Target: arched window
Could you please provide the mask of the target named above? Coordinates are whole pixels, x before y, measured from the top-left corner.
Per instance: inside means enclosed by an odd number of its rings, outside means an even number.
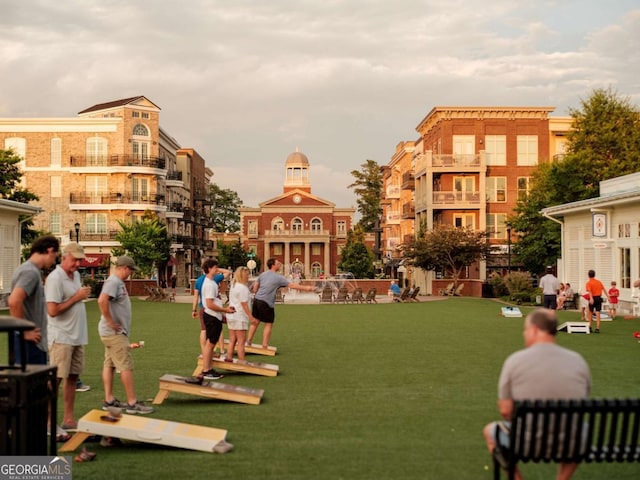
[[[292,233],[302,233],[303,229],[303,221],[299,218],[295,217],[291,222],[291,227]]]
[[[148,128],[142,124],[136,124],[133,129],[132,148],[132,153],[135,158],[144,159],[149,158],[150,145],[149,132]]]
[[[311,229],[312,233],[320,233],[322,229],[322,221],[318,218],[313,218],[311,222]]]
[[[284,231],[284,222],[282,218],[278,217],[277,217],[273,219],[272,224],[272,230],[277,231]]]
[[[314,262],[311,266],[311,274],[312,278],[319,278],[322,272],[322,269],[320,263],[316,262]]]

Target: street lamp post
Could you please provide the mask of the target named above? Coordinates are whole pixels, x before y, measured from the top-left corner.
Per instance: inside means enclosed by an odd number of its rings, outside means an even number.
[[[79,239],[80,225],[77,221],[74,225],[75,230],[76,242],[77,243],[79,243]]]

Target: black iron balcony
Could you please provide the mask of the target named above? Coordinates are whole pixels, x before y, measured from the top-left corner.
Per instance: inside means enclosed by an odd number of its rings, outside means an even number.
[[[175,180],[182,181],[182,179],[183,175],[181,171],[169,171],[167,174],[166,179],[169,180]]]
[[[134,194],[124,194],[117,192],[119,193],[92,194],[94,193],[71,193],[69,197],[69,204],[99,204],[103,205],[112,204],[151,204],[162,205],[164,204],[165,196],[161,194],[144,194],[140,193]]]
[[[403,190],[414,190],[415,188],[415,181],[414,176],[412,172],[405,172],[402,176],[402,183],[401,185]]]
[[[127,154],[116,154],[114,155],[74,155],[70,156],[70,167],[104,167],[127,166],[134,166],[166,169],[166,161],[164,158]]]

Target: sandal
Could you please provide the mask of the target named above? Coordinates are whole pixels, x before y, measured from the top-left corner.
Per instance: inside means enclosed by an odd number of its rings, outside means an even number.
[[[79,454],[74,457],[74,461],[78,463],[80,463],[92,461],[96,458],[97,453],[87,451],[86,448],[83,447],[82,451]]]
[[[59,443],[65,443],[71,439],[71,435],[70,435],[66,433],[58,433],[60,434],[56,434],[56,442]]]
[[[233,363],[233,358],[225,358],[224,361],[229,363]]]

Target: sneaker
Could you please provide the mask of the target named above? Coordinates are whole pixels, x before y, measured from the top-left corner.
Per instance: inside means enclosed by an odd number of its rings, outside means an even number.
[[[154,412],[153,408],[145,405],[142,401],[137,401],[133,404],[125,404],[123,407],[128,414],[148,414]]]
[[[189,384],[198,385],[202,385],[203,381],[203,377],[195,376],[191,376],[193,377],[187,377],[184,379],[185,383]]]
[[[76,386],[76,392],[85,392],[90,390],[91,388],[90,386],[85,384],[81,382],[78,382]]]
[[[124,404],[116,399],[115,398],[110,402],[104,401],[102,406],[102,410],[107,411],[108,411],[110,407],[121,408],[125,405]]]
[[[600,333],[600,329],[596,328],[595,331],[595,333]]]
[[[211,380],[217,380],[224,377],[223,376],[223,375],[219,373],[212,369],[213,370],[205,371],[207,372],[202,372],[202,375],[203,379],[208,381]]]

